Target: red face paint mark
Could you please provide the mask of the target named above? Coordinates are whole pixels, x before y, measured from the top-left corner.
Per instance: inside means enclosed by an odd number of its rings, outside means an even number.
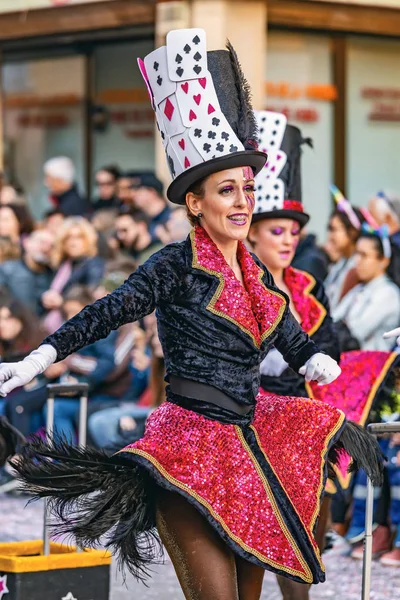
[[[254,209],[255,203],[255,196],[253,187],[253,183],[254,175],[251,167],[243,167],[244,191],[249,210],[251,213]]]

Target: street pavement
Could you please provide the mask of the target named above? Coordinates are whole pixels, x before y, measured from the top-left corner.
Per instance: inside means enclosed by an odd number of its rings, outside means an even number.
[[[311,593],[311,600],[361,600],[361,585],[362,563],[340,555],[334,550],[324,555],[324,560],[327,570],[327,582],[313,587]],[[0,495],[0,542],[19,540],[39,539],[42,535],[43,519],[43,504],[35,503],[25,506],[26,498]],[[112,591],[110,600],[184,600],[183,595],[180,591],[171,563],[167,559],[165,564],[155,567],[153,575],[148,588],[129,577],[124,584],[114,565],[112,569]],[[373,562],[371,600],[400,600],[400,568],[393,568],[383,567]],[[280,600],[281,596],[276,585],[273,575],[267,572],[263,589],[262,600]]]

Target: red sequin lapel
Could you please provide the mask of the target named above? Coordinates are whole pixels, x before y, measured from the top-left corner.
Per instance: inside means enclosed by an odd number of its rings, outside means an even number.
[[[313,276],[307,272],[288,267],[284,273],[284,280],[291,293],[294,306],[302,321],[301,324],[303,330],[311,337],[319,328],[324,320],[327,313],[324,307],[310,292],[314,287],[316,282]]]
[[[193,257],[192,266],[217,277],[220,281],[217,289],[207,307],[209,311],[216,315],[226,319],[238,327],[248,336],[257,347],[274,331],[282,318],[286,304],[286,300],[282,295],[267,288],[262,281],[263,271],[255,262],[241,241],[238,246],[238,260],[243,274],[244,286],[238,280],[218,248],[203,228],[198,226],[191,233],[191,237]]]

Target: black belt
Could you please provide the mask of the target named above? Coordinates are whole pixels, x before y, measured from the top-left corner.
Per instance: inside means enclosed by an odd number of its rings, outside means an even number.
[[[246,405],[242,405],[238,403],[233,399],[220,390],[212,386],[195,381],[179,377],[180,376],[171,375],[169,379],[170,387],[172,392],[180,396],[187,397],[213,404],[220,407],[233,412],[239,415],[246,415],[252,411],[253,407]]]

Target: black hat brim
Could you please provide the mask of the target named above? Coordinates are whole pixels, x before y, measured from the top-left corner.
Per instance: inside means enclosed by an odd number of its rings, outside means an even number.
[[[310,217],[307,213],[303,213],[298,211],[287,209],[280,209],[266,212],[262,212],[253,214],[252,219],[252,224],[256,223],[263,220],[275,218],[283,218],[290,219],[294,220],[298,222],[302,228],[308,223]]]
[[[252,168],[255,176],[262,170],[268,158],[266,153],[259,151],[246,150],[217,158],[199,164],[180,174],[170,185],[167,190],[167,197],[171,202],[182,205],[186,205],[186,195],[188,191],[196,182],[217,172],[233,168],[248,166]]]

